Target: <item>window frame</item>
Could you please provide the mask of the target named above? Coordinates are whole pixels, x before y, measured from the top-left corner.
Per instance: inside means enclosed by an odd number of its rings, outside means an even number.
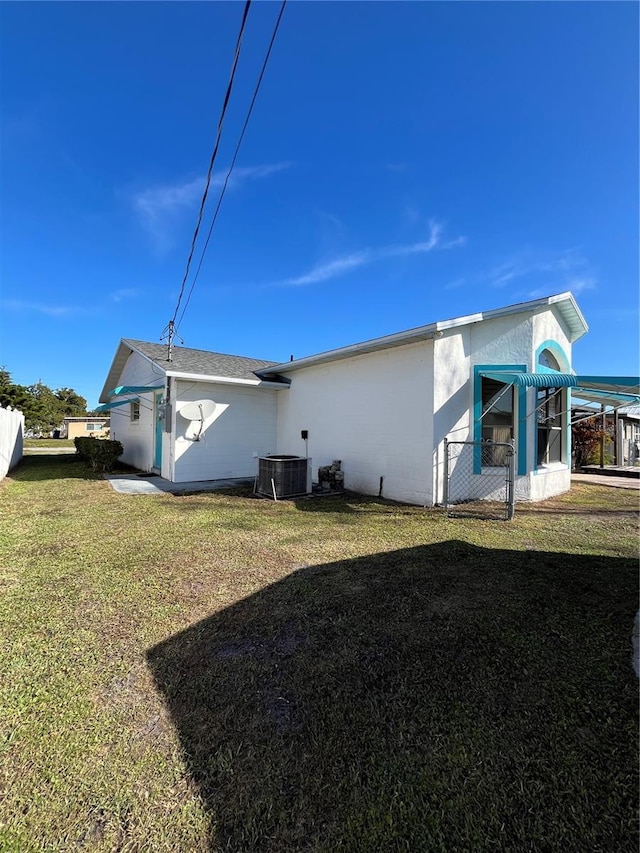
[[[527,475],[527,423],[526,419],[527,405],[527,387],[514,388],[513,419],[513,436],[516,453],[516,470],[518,475]],[[527,365],[523,363],[513,364],[496,364],[485,363],[473,365],[473,440],[478,443],[482,442],[482,378],[481,373],[485,371],[505,371],[522,373],[527,372]],[[474,456],[473,474],[482,474],[481,453],[477,452]]]
[[[570,445],[570,420],[568,414],[571,404],[570,388],[551,386],[536,389],[535,400],[534,460],[536,473],[564,467],[570,467],[571,452]],[[555,340],[545,340],[537,349],[536,354],[535,369],[539,372],[551,374],[570,371],[570,363],[561,346]],[[557,432],[559,436],[557,442],[549,440],[553,432]],[[550,411],[550,402],[553,397],[553,418]],[[544,410],[545,418],[541,420],[541,406]],[[558,458],[554,458],[556,446],[558,450]],[[554,423],[549,425],[552,416]],[[540,445],[544,444],[544,453]],[[541,441],[543,434],[545,438]]]

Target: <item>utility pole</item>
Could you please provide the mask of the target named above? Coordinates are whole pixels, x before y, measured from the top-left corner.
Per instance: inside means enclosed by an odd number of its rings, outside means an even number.
[[[181,343],[185,343],[176,332],[174,320],[170,320],[163,333],[160,339],[162,341],[167,339],[167,361],[172,363],[173,357],[173,349],[174,339],[176,336]]]

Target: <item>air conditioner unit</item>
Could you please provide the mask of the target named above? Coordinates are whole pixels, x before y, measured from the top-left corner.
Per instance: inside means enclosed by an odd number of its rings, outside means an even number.
[[[276,456],[260,457],[258,461],[258,474],[256,486],[257,493],[274,499],[287,498],[309,494],[309,475],[311,460],[304,457],[281,455]]]

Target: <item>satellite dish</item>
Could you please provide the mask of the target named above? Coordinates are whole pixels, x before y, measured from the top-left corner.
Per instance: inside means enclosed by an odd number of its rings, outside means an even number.
[[[213,400],[205,399],[192,402],[188,402],[181,405],[179,412],[181,416],[188,420],[195,421],[205,420],[212,415],[215,410],[216,405]]]
[[[213,400],[207,399],[184,403],[180,408],[179,414],[186,419],[194,423],[199,421],[199,428],[197,432],[191,440],[195,441],[199,441],[204,427],[205,420],[213,414],[216,408],[216,404]]]

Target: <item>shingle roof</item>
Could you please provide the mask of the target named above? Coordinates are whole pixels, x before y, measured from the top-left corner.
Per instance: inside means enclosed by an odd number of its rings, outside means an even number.
[[[129,339],[123,339],[123,343],[151,359],[164,371],[168,370],[177,372],[221,377],[237,379],[247,379],[256,380],[255,371],[274,365],[276,362],[256,359],[176,346],[172,349],[172,362],[167,362],[167,345]]]

